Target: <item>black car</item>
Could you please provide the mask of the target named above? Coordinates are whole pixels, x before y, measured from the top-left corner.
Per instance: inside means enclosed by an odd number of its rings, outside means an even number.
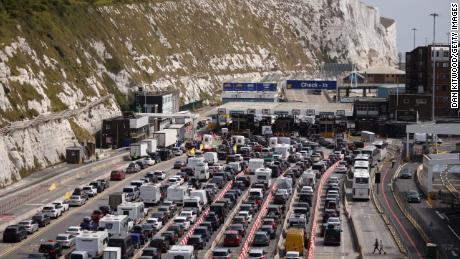
[[[158,236],[160,237],[155,237],[150,241],[149,246],[150,247],[154,247],[160,250],[162,254],[163,253],[166,253],[168,250],[170,246],[170,244],[167,238],[163,236]]]
[[[110,237],[108,241],[108,246],[111,247],[119,247],[121,248],[122,258],[129,258],[133,256],[134,254],[134,250],[135,250],[132,238],[130,235],[123,235],[125,236]]]
[[[141,169],[137,163],[133,162],[131,162],[128,166],[126,170],[126,173],[136,173],[140,171]]]
[[[209,232],[207,227],[196,227],[194,230],[193,235],[201,235],[202,238],[207,242],[208,242],[211,236],[211,233]]]
[[[201,235],[191,235],[187,242],[187,245],[191,245],[195,248],[193,249],[199,250],[204,249],[205,245],[206,245],[206,241],[203,239]]]
[[[60,258],[58,257],[62,256],[62,247],[59,243],[51,241],[47,241],[49,242],[42,243],[39,248],[39,252],[42,253],[44,253],[48,258],[55,259]]]
[[[4,230],[3,235],[3,242],[7,243],[11,243],[18,242],[22,241],[22,240],[27,238],[27,231],[24,227],[17,225],[10,225]]]
[[[39,227],[44,227],[49,224],[50,224],[51,220],[49,216],[45,214],[41,213],[36,213],[31,219],[39,225]]]
[[[179,160],[177,160],[174,164],[173,168],[176,169],[181,169],[181,168],[186,166],[186,165],[185,161]]]
[[[272,225],[264,225],[260,227],[259,231],[261,231],[265,232],[269,235],[270,239],[275,239],[276,235],[276,232],[274,230]]]
[[[147,247],[142,250],[142,257],[150,257],[152,259],[161,259],[161,251],[159,251],[159,249],[152,247]]]

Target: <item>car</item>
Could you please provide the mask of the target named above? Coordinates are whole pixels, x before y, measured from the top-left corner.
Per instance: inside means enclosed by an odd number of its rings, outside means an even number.
[[[212,251],[212,258],[217,259],[227,259],[231,258],[231,253],[230,249],[226,248],[217,248]]]
[[[72,195],[68,201],[66,202],[70,205],[68,206],[81,206],[85,204],[86,202],[86,198],[84,196],[76,195]]]
[[[34,221],[31,219],[29,220],[24,220],[19,222],[18,225],[24,227],[29,235],[35,232],[39,229],[39,224]]]
[[[228,229],[231,230],[238,231],[241,236],[244,237],[245,235],[246,228],[245,228],[243,224],[231,224]]]
[[[265,251],[262,249],[250,249],[248,253],[248,257],[246,258],[251,259],[264,259],[265,257],[264,258]]]
[[[100,193],[104,191],[105,190],[105,186],[99,181],[93,181],[88,184],[92,186],[97,190],[97,193]]]
[[[182,224],[175,223],[171,225],[167,228],[167,231],[173,231],[177,233],[179,237],[182,237],[184,234],[184,229]]]
[[[172,153],[176,156],[181,156],[183,153],[182,149],[179,147],[173,147],[172,149]]]
[[[89,197],[95,197],[97,194],[98,193],[96,188],[95,187],[91,185],[86,185],[88,186],[83,186],[82,189]]]
[[[29,253],[26,258],[29,259],[45,259],[47,258],[45,254],[43,253]]]
[[[59,208],[63,209],[62,210],[62,212],[65,212],[69,210],[69,204],[68,204],[63,201],[56,201],[51,204],[53,204]]]
[[[266,232],[262,231],[256,231],[254,237],[253,242],[253,246],[268,246],[270,243],[270,238]]]
[[[335,172],[338,173],[347,173],[348,169],[347,168],[344,164],[338,164],[335,169]]]
[[[266,232],[270,237],[270,239],[275,239],[276,235],[276,232],[271,225],[262,225],[259,230],[260,231]]]
[[[238,216],[242,216],[246,218],[248,222],[251,222],[252,220],[252,215],[248,212],[250,211],[240,211],[238,214]]]
[[[136,163],[135,162],[131,162],[128,166],[126,170],[126,173],[136,173],[140,171],[141,171],[141,167]]]
[[[410,203],[420,203],[421,201],[420,194],[415,190],[409,190],[407,194],[407,201]]]
[[[71,234],[67,233],[63,233],[65,234],[58,234],[56,238],[56,242],[60,244],[63,248],[70,248],[74,246],[75,244],[75,236]]]
[[[36,213],[32,218],[32,220],[38,224],[40,228],[43,227],[44,227],[49,224],[50,224],[51,220],[49,216],[43,213]]]
[[[145,224],[153,225],[151,226],[157,231],[161,229],[163,225],[161,220],[160,220],[157,218],[148,218]]]
[[[151,259],[161,259],[161,251],[158,249],[154,247],[146,247],[142,250],[142,254],[141,257],[143,257],[147,258],[147,257]]]
[[[161,253],[165,253],[168,251],[170,244],[170,243],[166,237],[162,236],[156,236],[154,237],[153,237],[149,244],[149,247],[154,247],[158,249]]]
[[[126,174],[124,170],[120,169],[119,170],[115,170],[111,171],[110,178],[111,181],[120,181],[126,178]]]
[[[58,209],[56,209],[54,204],[50,204],[43,207],[41,212],[47,215],[51,218],[56,219],[60,216],[62,211]]]
[[[243,224],[245,227],[246,229],[248,225],[248,222],[246,218],[247,217],[241,216],[237,216],[235,217],[234,217],[232,222],[234,223],[232,224]]]
[[[42,253],[44,253],[49,258],[56,258],[56,259],[62,256],[62,246],[58,243],[54,241],[47,241],[49,242],[42,243],[39,248],[39,252]]]
[[[177,223],[181,224],[183,226],[184,230],[188,230],[190,227],[190,221],[188,221],[188,217],[184,216],[177,216],[176,218],[175,216],[174,222]]]
[[[299,252],[295,251],[287,251],[285,258],[286,259],[301,259],[300,254]]]
[[[188,210],[183,210],[185,211],[180,211],[182,212],[178,215],[181,217],[186,217],[191,223],[195,223],[197,219],[197,215],[192,212],[194,211]]]
[[[76,236],[82,232],[82,230],[80,226],[71,226],[67,228],[66,233],[69,234]]]
[[[149,166],[151,166],[155,165],[156,161],[155,163],[155,160],[149,157],[147,157],[143,159],[144,164],[145,164]]]
[[[110,186],[110,182],[106,179],[97,179],[96,181],[100,182],[103,187],[104,185],[104,190],[109,188]]]
[[[239,246],[242,240],[242,238],[238,231],[232,230],[226,230],[224,234],[224,241],[223,245],[227,247],[230,246]]]
[[[7,226],[3,232],[3,241],[4,243],[8,243],[21,242],[22,240],[27,238],[27,231],[24,227],[17,225],[9,225],[11,226]]]
[[[340,218],[338,217],[329,217],[326,223],[327,226],[334,225],[336,227],[340,227],[341,225]]]
[[[405,168],[401,171],[400,176],[400,178],[403,179],[412,179],[412,172],[409,168]]]
[[[210,232],[208,227],[196,227],[193,232],[193,235],[200,235],[207,243],[211,237],[211,232]]]
[[[153,172],[153,175],[157,177],[157,179],[162,180],[166,179],[166,175],[165,171],[159,170],[157,170]]]
[[[193,249],[199,250],[204,249],[205,245],[206,245],[206,241],[203,239],[201,235],[191,235],[188,240],[187,243],[187,245],[191,245],[195,248]]]

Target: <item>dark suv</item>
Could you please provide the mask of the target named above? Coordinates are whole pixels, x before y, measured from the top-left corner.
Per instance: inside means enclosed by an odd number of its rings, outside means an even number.
[[[27,238],[27,232],[25,228],[21,226],[17,225],[10,225],[4,230],[3,235],[3,242],[8,243],[19,242]]]
[[[48,215],[41,213],[36,213],[32,218],[32,220],[38,224],[40,228],[41,227],[45,227],[46,225],[50,224],[50,217]]]
[[[62,248],[60,244],[56,242],[44,242],[46,243],[42,243],[39,248],[39,252],[42,253],[46,254],[48,257],[48,258],[55,259],[60,258],[58,257],[62,256]]]

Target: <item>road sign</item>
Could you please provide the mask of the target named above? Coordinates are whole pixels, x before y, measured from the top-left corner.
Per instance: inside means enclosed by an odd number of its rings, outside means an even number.
[[[337,81],[327,80],[287,80],[286,87],[288,89],[303,89],[322,90],[335,90],[337,87]]]

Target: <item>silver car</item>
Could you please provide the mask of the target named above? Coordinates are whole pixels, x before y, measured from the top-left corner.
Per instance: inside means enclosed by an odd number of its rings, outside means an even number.
[[[83,197],[79,195],[72,195],[70,199],[68,201],[69,206],[80,206],[85,204],[86,203],[86,199]]]
[[[31,220],[30,220],[19,221],[18,225],[24,227],[29,235],[35,232],[39,229],[39,225],[33,221]]]
[[[58,234],[56,238],[56,242],[60,244],[62,247],[69,248],[73,247],[75,244],[75,236],[71,234],[65,233],[63,234]]]

